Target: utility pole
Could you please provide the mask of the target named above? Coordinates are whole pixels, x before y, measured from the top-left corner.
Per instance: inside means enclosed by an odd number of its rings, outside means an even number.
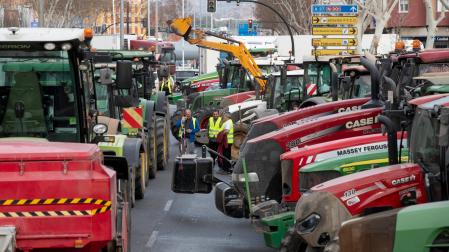
[[[147,28],[148,38],[151,34],[151,0],[147,0]]]
[[[127,27],[127,34],[130,34],[130,5],[129,0],[127,0],[127,21],[126,19]]]
[[[124,0],[120,0],[120,49],[123,50],[124,48]]]
[[[44,25],[44,10],[45,0],[39,0],[39,27],[43,27]]]
[[[160,0],[156,0],[155,3],[155,20],[156,18],[155,23],[156,23],[155,28],[155,36],[157,40],[159,37],[159,13],[158,8],[159,4],[158,1]]]

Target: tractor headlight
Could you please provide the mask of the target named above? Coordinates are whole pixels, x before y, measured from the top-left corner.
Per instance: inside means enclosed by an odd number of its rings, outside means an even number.
[[[69,43],[63,43],[61,47],[63,51],[67,51],[71,49],[72,47],[73,46]]]
[[[108,128],[107,125],[100,123],[98,124],[96,124],[93,128],[93,132],[98,135],[101,135],[107,132]]]
[[[44,46],[45,49],[50,51],[55,49],[56,47],[57,46],[53,43],[45,43]]]
[[[318,214],[313,213],[306,218],[300,221],[297,221],[295,225],[296,229],[297,230],[299,234],[307,234],[313,232],[319,223],[321,218]]]

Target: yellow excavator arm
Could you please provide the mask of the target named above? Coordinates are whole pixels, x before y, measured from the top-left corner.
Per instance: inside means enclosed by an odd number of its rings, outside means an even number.
[[[171,20],[167,22],[170,27],[171,31],[177,35],[184,37],[185,40],[191,44],[210,49],[229,53],[239,60],[241,65],[254,77],[258,84],[261,92],[263,93],[266,85],[266,81],[263,77],[263,73],[245,46],[242,42],[221,36],[213,33],[192,29],[192,20],[191,16],[186,18],[180,18]],[[205,35],[213,36],[227,41],[227,43],[214,42],[205,40]]]

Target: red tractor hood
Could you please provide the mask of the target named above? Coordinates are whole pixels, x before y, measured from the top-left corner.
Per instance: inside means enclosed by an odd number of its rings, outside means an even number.
[[[311,189],[312,193],[319,191],[326,191],[338,198],[346,207],[353,216],[363,213],[366,209],[373,208],[397,208],[402,207],[401,198],[409,192],[416,191],[416,199],[417,203],[423,203],[427,202],[427,195],[425,187],[425,181],[424,174],[421,168],[416,164],[408,163],[410,164],[402,164],[379,168],[374,169],[352,174],[334,179],[323,183],[316,186]]]
[[[0,143],[0,161],[19,161],[17,160],[26,161],[51,160],[93,160],[101,154],[96,145],[92,144],[66,143],[48,142],[44,142],[29,140],[2,140]]]
[[[248,173],[256,173],[259,181],[250,184],[251,195],[260,199],[274,199],[280,202],[282,197],[282,182],[280,162],[280,155],[289,150],[313,144],[326,142],[334,140],[370,134],[379,133],[381,129],[377,119],[383,109],[381,108],[368,109],[329,115],[295,124],[273,132],[260,136],[248,141],[244,146],[240,153],[241,157],[234,168],[234,178],[244,173],[241,161],[245,157]],[[233,182],[244,193],[243,184],[238,181]]]
[[[308,164],[318,162],[332,158],[347,156],[373,151],[384,150],[388,148],[387,139],[387,135],[376,134],[341,139],[307,146],[281,154],[281,162],[289,160],[291,165],[282,165],[283,197],[283,202],[297,202],[301,194],[299,190],[299,180],[300,182],[299,170]],[[398,132],[397,136],[400,142],[402,132]],[[404,132],[404,142],[407,138],[407,132]]]
[[[302,120],[311,119],[321,117],[327,115],[343,112],[351,111],[360,110],[362,105],[366,103],[371,99],[368,98],[359,98],[355,99],[345,100],[340,101],[325,103],[314,106],[303,108],[293,111],[282,113],[275,115],[268,116],[254,121],[252,127],[248,133],[247,140],[249,140],[267,133],[299,122]]]
[[[219,79],[213,79],[211,80],[207,80],[196,82],[191,84],[190,87],[193,93],[194,92],[200,92],[204,91],[211,86],[217,83],[219,83]]]
[[[247,91],[245,92],[237,93],[223,97],[222,104],[226,103],[226,107],[227,106],[234,104],[243,102],[250,98],[255,97],[255,91]]]

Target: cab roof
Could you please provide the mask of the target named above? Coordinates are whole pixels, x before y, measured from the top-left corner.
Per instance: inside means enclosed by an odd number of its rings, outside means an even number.
[[[13,35],[12,28],[0,28],[0,42],[57,42],[70,41],[75,40],[84,41],[84,30],[76,28],[14,28],[18,30]]]
[[[100,152],[95,144],[76,143],[70,143],[52,142],[42,141],[30,138],[31,139],[9,139],[5,138],[0,140],[0,162],[5,161],[27,161],[50,160],[71,160],[92,159]]]
[[[297,70],[287,71],[287,76],[300,76],[304,75],[304,70],[302,69]],[[280,76],[281,74],[281,72],[276,72],[271,74],[274,76]]]

